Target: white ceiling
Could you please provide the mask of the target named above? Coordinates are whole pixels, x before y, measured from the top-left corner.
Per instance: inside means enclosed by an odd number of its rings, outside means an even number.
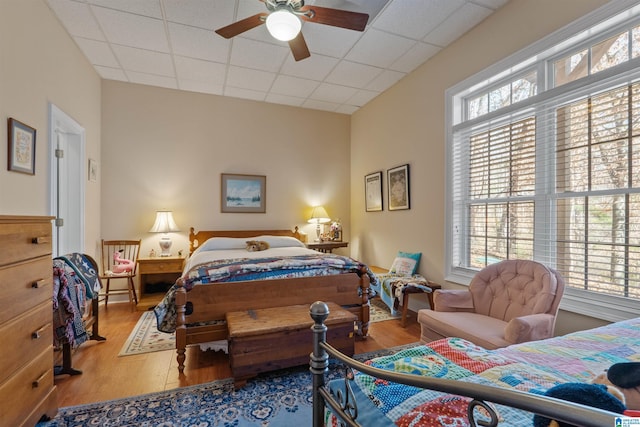
[[[368,25],[364,33],[313,23],[304,23],[302,30],[312,57],[297,62],[293,59],[287,43],[274,40],[263,25],[228,40],[216,34],[213,30],[267,10],[260,0],[46,0],[63,25],[102,78],[128,82],[351,114],[391,86],[506,3],[509,0],[325,0],[305,1],[306,4],[370,13]]]

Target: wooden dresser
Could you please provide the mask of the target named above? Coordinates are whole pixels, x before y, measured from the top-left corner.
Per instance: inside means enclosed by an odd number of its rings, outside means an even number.
[[[54,368],[52,314],[53,278],[52,261],[52,217],[12,216],[0,216],[0,342],[2,346],[2,368],[0,372],[0,426],[33,426],[43,417],[54,417],[57,411],[57,392],[54,383]]]

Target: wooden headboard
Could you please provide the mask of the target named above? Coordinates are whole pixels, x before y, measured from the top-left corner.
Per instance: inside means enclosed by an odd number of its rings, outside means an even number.
[[[195,228],[191,226],[189,236],[189,253],[192,254],[200,245],[210,238],[215,237],[223,237],[246,238],[254,237],[264,235],[287,236],[293,237],[305,243],[304,235],[300,234],[297,225],[294,230],[213,230],[207,230],[195,232]]]

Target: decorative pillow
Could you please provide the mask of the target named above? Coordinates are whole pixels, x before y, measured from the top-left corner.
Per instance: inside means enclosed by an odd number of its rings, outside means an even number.
[[[199,252],[215,250],[244,249],[245,249],[247,239],[245,238],[218,237],[213,237],[205,241],[202,245],[198,247],[196,251]]]
[[[389,271],[389,273],[409,276],[415,274],[421,257],[421,253],[412,253],[399,251]]]

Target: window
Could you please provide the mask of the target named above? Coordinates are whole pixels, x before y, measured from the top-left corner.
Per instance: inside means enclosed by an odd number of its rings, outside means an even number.
[[[553,35],[498,65],[475,76],[447,91],[449,139],[448,144],[449,173],[447,183],[447,280],[465,284],[482,267],[505,259],[535,259],[558,270],[565,279],[567,288],[562,308],[609,320],[615,320],[640,315],[640,82],[640,5],[633,5],[626,9],[620,4],[606,6],[574,24],[575,30],[573,37]]]

